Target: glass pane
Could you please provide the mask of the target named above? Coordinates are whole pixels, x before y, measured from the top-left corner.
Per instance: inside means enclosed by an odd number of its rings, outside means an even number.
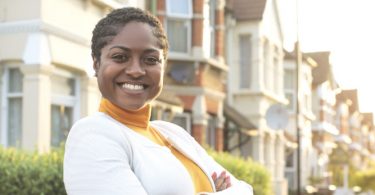
[[[74,96],[75,94],[75,81],[73,78],[69,78],[61,76],[54,75],[51,77],[52,93],[54,94],[63,95]]]
[[[51,108],[51,145],[55,147],[59,147],[60,143],[65,141],[69,131],[72,125],[72,121],[73,109],[70,107],[63,106],[61,105],[52,105]]]
[[[172,121],[173,123],[185,129],[186,130],[188,130],[187,123],[188,125],[187,118],[188,117],[180,116],[174,116],[173,120]]]
[[[287,99],[288,99],[289,103],[287,106],[288,109],[290,110],[294,110],[294,106],[295,102],[294,101],[294,97],[292,93],[287,93],[285,94]]]
[[[168,39],[170,46],[170,50],[174,52],[176,52],[187,53],[188,37],[188,32],[187,21],[183,20],[174,20],[168,19],[167,24],[167,29]]]
[[[206,134],[207,144],[214,148],[215,148],[216,138],[216,121],[214,117],[210,117],[208,120],[207,132]]]
[[[294,89],[294,71],[292,70],[287,70],[289,69],[285,70],[284,75],[285,73],[284,78],[284,88],[287,89]]]
[[[240,70],[240,88],[250,88],[251,65],[251,36],[249,35],[241,35],[239,38],[240,51],[239,56]]]
[[[189,4],[191,0],[169,0],[167,1],[169,10],[168,9],[168,14],[190,15]]]
[[[209,5],[209,11],[210,9],[209,16],[209,20],[210,26],[215,26],[216,9],[216,0],[210,0]]]
[[[21,146],[22,136],[22,98],[9,98],[8,103],[8,125],[7,129],[8,129],[7,135],[8,137],[7,143],[8,141],[8,146],[16,147],[20,147]]]
[[[9,79],[8,92],[11,93],[18,92],[22,92],[22,88],[23,76],[21,72],[18,68],[11,68],[13,69],[9,69]]]

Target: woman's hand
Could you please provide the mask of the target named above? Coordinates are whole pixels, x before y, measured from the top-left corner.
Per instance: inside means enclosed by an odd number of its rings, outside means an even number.
[[[224,171],[218,176],[220,177],[217,177],[217,173],[215,171],[211,176],[215,184],[216,191],[221,191],[226,189],[230,187],[231,185],[230,176],[226,176],[226,172]]]

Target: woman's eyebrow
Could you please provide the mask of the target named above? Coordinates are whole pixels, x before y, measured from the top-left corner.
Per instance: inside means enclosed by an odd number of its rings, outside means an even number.
[[[148,53],[146,54],[153,53],[158,53],[158,54],[160,53],[160,49],[156,48],[149,48],[147,49],[146,49],[142,52],[144,53]],[[127,47],[121,46],[114,46],[109,49],[110,50],[115,49],[119,49],[123,50],[127,52],[131,52],[131,49]]]
[[[151,48],[144,50],[143,54],[144,53],[148,54],[151,53],[156,53],[160,54],[160,50],[156,49]]]
[[[130,52],[131,50],[132,49],[122,46],[114,46],[112,47],[108,50],[117,49],[115,48],[119,49]]]

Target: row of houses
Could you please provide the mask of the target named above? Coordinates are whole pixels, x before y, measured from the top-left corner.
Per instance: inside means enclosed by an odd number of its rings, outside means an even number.
[[[303,53],[300,68],[296,68],[296,54],[284,50],[284,30],[278,0],[52,0],[10,1],[0,1],[0,105],[0,144],[6,147],[15,147],[46,152],[63,142],[72,124],[80,118],[97,111],[101,96],[91,70],[90,47],[91,31],[98,20],[112,9],[127,6],[135,6],[148,10],[159,18],[165,27],[170,44],[168,64],[165,76],[165,86],[161,95],[153,104],[152,118],[173,121],[191,133],[199,143],[209,145],[219,151],[227,151],[235,155],[249,157],[265,165],[271,174],[275,194],[282,195],[297,188],[297,121],[299,132],[301,176],[300,187],[310,186],[312,178],[323,178],[317,187],[326,188],[331,184],[329,168],[329,156],[338,145],[344,144],[352,151],[358,167],[364,167],[375,152],[375,132],[371,113],[360,113],[357,90],[341,90],[335,80],[331,69],[330,52]],[[278,128],[270,127],[266,112],[274,105],[281,105],[286,114],[287,126]]]

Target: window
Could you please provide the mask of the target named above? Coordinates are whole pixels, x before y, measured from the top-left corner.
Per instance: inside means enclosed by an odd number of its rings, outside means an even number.
[[[286,156],[286,167],[290,168],[294,167],[294,161],[295,157],[294,152],[291,153]]]
[[[271,86],[270,78],[271,80],[270,72],[271,74],[271,67],[272,69],[270,62],[270,47],[269,42],[267,39],[264,41],[263,48],[263,80],[265,89],[271,89],[270,84]]]
[[[284,74],[284,89],[294,90],[295,86],[295,77],[294,70],[286,69],[285,69]]]
[[[295,107],[295,71],[290,69],[284,69],[284,90],[286,98],[288,99],[289,103],[287,106],[287,108],[291,111],[293,111]]]
[[[176,113],[172,121],[174,123],[185,129],[187,132],[191,133],[191,119],[189,114],[187,113]]]
[[[288,100],[289,104],[288,102],[287,109],[290,109],[288,110],[293,111],[295,106],[294,107],[295,103],[294,98],[294,93],[290,92],[285,92],[285,95]]]
[[[5,122],[2,128],[2,141],[5,146],[14,147],[20,148],[22,140],[22,102],[23,80],[23,76],[19,68],[6,68],[4,74],[4,82],[3,95],[4,93],[3,101],[6,108],[2,115]]]
[[[168,40],[170,45],[170,51],[178,53],[189,53],[190,44],[191,27],[192,9],[192,5],[191,0],[167,0],[167,20],[166,24]]]
[[[78,107],[79,103],[78,99],[79,95],[79,91],[78,88],[79,84],[78,80],[72,74],[62,71],[61,71],[51,77],[51,82],[52,90],[51,88],[52,95],[51,102],[52,100],[51,109],[51,146],[58,147],[61,143],[65,141],[69,131],[75,119],[78,118],[78,113],[79,109]]]
[[[51,145],[56,147],[60,145],[61,142],[65,141],[65,140],[72,125],[73,113],[73,108],[68,106],[60,105],[52,105],[51,108]]]
[[[240,85],[239,87],[243,89],[248,89],[250,88],[251,74],[251,48],[251,36],[249,35],[240,35],[239,40],[240,49],[239,56],[239,64],[240,66],[239,71],[240,79],[239,83]]]
[[[216,121],[215,117],[211,116],[210,116],[208,120],[208,124],[206,130],[206,143],[212,147],[213,148],[215,148],[216,140]]]
[[[273,76],[271,77],[273,80],[273,89],[274,93],[278,94],[279,92],[279,86],[278,88],[279,82],[279,74],[280,76],[279,69],[279,51],[278,47],[275,46],[274,48],[273,57]]]
[[[210,0],[209,3],[209,21],[210,39],[210,57],[215,57],[215,49],[216,45],[215,36],[216,27],[215,23],[216,19],[216,0]]]

